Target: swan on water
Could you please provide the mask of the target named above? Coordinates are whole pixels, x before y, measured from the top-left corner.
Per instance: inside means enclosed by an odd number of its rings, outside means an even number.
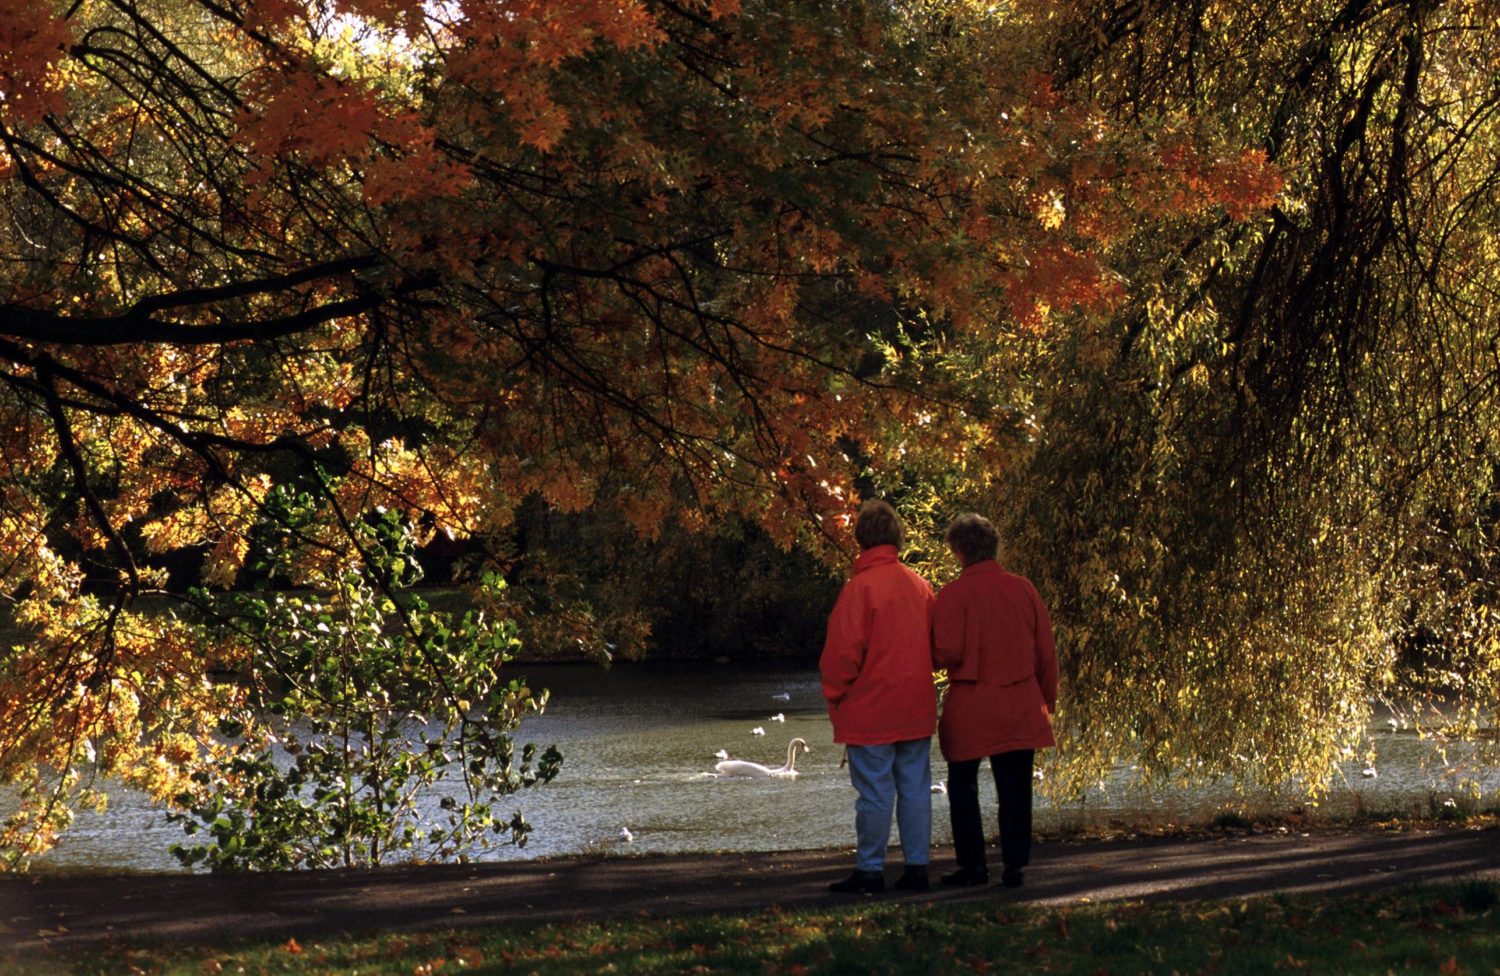
[[[751,729],[751,734],[757,736],[762,736],[766,734],[763,727],[758,726]]]
[[[729,758],[729,755],[726,750],[721,748],[715,754],[716,759],[724,760]]]
[[[1378,771],[1373,765],[1362,770],[1361,775],[1365,778],[1376,778],[1378,775]]]
[[[770,717],[770,721],[784,723],[785,721],[785,717],[783,713],[778,713]]]
[[[931,792],[934,794],[940,794],[945,795],[948,793],[948,789],[946,781],[942,781],[931,784]]]
[[[623,843],[631,843],[634,839],[634,835],[627,826],[621,828],[619,838]]]
[[[795,778],[798,774],[794,766],[797,755],[801,752],[811,752],[810,746],[800,737],[791,740],[788,745],[786,763],[778,768],[743,760],[727,760],[719,762],[715,767],[717,776],[724,778]]]

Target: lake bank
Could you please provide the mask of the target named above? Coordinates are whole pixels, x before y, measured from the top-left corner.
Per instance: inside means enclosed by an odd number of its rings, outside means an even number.
[[[510,798],[536,829],[525,848],[501,847],[475,854],[479,859],[508,861],[572,855],[619,853],[621,828],[630,828],[632,852],[653,854],[821,849],[844,843],[851,828],[854,796],[828,722],[815,669],[660,663],[618,666],[607,671],[587,666],[535,666],[517,669],[532,685],[554,691],[547,714],[523,720],[516,741],[559,745],[565,757],[561,775],[551,784]],[[1228,782],[1188,789],[1148,790],[1133,785],[1134,770],[1123,764],[1078,803],[1037,799],[1037,830],[1047,836],[1123,830],[1152,831],[1183,824],[1240,823],[1292,815],[1302,806],[1309,817],[1333,820],[1378,812],[1458,818],[1477,809],[1434,755],[1434,744],[1409,731],[1391,732],[1381,716],[1373,720],[1369,736],[1379,776],[1363,777],[1364,758],[1351,762],[1316,808],[1294,796],[1246,796]],[[37,862],[38,871],[181,871],[167,848],[187,838],[142,796],[119,790],[104,813],[83,812],[57,849]],[[796,781],[717,781],[712,773],[719,749],[737,758],[780,764],[792,737],[802,737],[814,750],[798,759]],[[934,840],[946,844],[949,830],[946,796],[933,795]],[[1470,771],[1485,779],[1484,801],[1495,802],[1500,770]],[[986,823],[993,823],[994,791],[981,791]],[[941,757],[933,748],[934,781],[945,775]],[[1045,776],[1050,753],[1040,763]]]

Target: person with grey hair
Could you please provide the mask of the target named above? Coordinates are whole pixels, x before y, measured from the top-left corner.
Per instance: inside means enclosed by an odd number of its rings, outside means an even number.
[[[1032,822],[1032,785],[1035,750],[1056,745],[1051,725],[1058,692],[1058,669],[1051,621],[1046,608],[1031,581],[1002,569],[998,561],[998,534],[987,518],[970,512],[953,520],[945,539],[963,567],[961,574],[938,592],[933,613],[933,667],[947,670],[949,683],[939,727],[940,748],[948,767],[948,794],[957,870],[941,877],[944,885],[981,885],[989,880],[978,794],[978,771],[987,756],[997,789],[1003,885],[1014,887],[1023,884],[1023,870],[1029,862]]]
[[[849,877],[828,886],[836,893],[867,894],[885,890],[884,863],[894,814],[900,833],[904,870],[894,886],[900,890],[927,891],[931,825],[930,743],[936,724],[936,699],[931,666],[931,587],[921,576],[900,562],[898,552],[905,536],[899,517],[889,504],[876,500],[864,502],[855,521],[855,537],[862,550],[831,614],[819,668],[835,741],[845,745],[852,784],[856,791],[856,868]]]

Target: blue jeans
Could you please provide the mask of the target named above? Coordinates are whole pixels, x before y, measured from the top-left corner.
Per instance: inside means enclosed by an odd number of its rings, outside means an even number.
[[[929,861],[931,832],[931,810],[930,737],[882,745],[848,746],[848,759],[851,781],[858,794],[856,805],[857,869],[876,873],[883,870],[894,811],[898,824],[905,865],[926,866]]]

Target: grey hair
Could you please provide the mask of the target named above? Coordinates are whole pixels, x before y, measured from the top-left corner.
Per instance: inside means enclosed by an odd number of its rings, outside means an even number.
[[[960,515],[952,521],[945,533],[945,541],[960,554],[967,564],[997,557],[999,540],[998,533],[988,519],[976,513],[971,512]]]

